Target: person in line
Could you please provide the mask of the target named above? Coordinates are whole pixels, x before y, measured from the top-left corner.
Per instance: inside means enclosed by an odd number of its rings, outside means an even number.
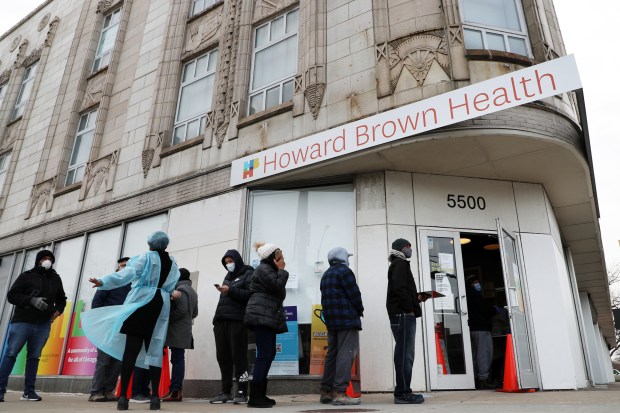
[[[248,302],[244,319],[245,324],[254,331],[256,338],[256,349],[257,353],[252,380],[250,384],[250,395],[247,405],[248,407],[269,408],[276,404],[275,400],[266,397],[267,379],[268,373],[276,354],[276,335],[288,331],[283,305],[286,294],[286,284],[290,275],[285,269],[285,261],[281,250],[276,245],[268,243],[255,243],[255,248],[261,261],[252,275],[250,290],[252,294]]]
[[[180,296],[171,303],[169,326],[165,345],[170,348],[170,360],[172,364],[171,380],[169,390],[162,398],[163,401],[182,401],[182,392],[185,369],[185,349],[194,349],[194,342],[192,332],[192,327],[193,321],[198,315],[198,297],[196,292],[192,287],[192,282],[190,279],[190,273],[186,268],[181,268],[179,281],[177,282],[175,290],[181,292]]]
[[[483,295],[479,275],[469,275],[466,280],[466,290],[468,313],[468,319],[472,348],[472,355],[474,367],[475,387],[482,390],[489,389],[495,389],[494,385],[488,381],[490,369],[493,357],[492,324],[492,318],[498,312],[498,308],[486,302]]]
[[[356,281],[355,275],[349,267],[349,254],[345,248],[337,247],[328,252],[328,262],[330,266],[322,276],[320,284],[322,312],[328,332],[328,345],[321,388],[320,402],[326,404],[330,402],[334,405],[357,405],[361,403],[361,398],[351,398],[345,393],[351,378],[351,369],[359,349],[359,332],[362,328],[361,321],[364,310],[360,291]]]
[[[210,401],[213,405],[231,401],[235,404],[247,404],[247,385],[249,379],[247,354],[248,340],[247,329],[243,322],[247,304],[250,297],[250,285],[254,268],[244,263],[240,253],[236,250],[227,250],[222,259],[222,265],[226,268],[227,273],[221,285],[215,285],[216,289],[220,292],[220,296],[213,320],[217,359],[221,373],[221,393]],[[233,382],[233,372],[237,382],[237,391],[235,397],[231,399],[231,393]]]
[[[98,348],[96,365],[91,387],[91,394],[87,401],[95,402],[118,401],[114,393],[120,372],[121,362]],[[122,305],[131,288],[130,284],[111,290],[97,290],[92,300],[91,309],[114,305]],[[123,257],[118,260],[116,271],[121,271],[125,266],[130,257]]]
[[[410,386],[412,377],[412,371],[415,353],[416,318],[422,315],[420,301],[426,301],[426,297],[419,295],[408,260],[412,255],[411,243],[405,239],[399,238],[394,241],[388,257],[390,264],[388,271],[388,281],[386,305],[395,342],[394,359],[396,382],[394,393],[394,404],[419,404],[424,402],[424,397],[420,394],[413,394]]]
[[[89,279],[93,286],[104,289],[111,289],[132,283],[132,288],[123,305],[99,308],[85,312],[82,316],[82,326],[87,337],[95,346],[116,358],[122,360],[121,373],[121,390],[117,406],[117,410],[128,410],[127,392],[130,378],[136,364],[144,368],[149,368],[151,380],[152,392],[150,403],[150,410],[160,410],[159,388],[163,351],[169,321],[171,295],[180,275],[176,262],[165,250],[169,242],[169,236],[160,230],[148,236],[149,252],[131,258],[123,270],[109,274],[99,279],[94,278]]]
[[[25,345],[27,346],[27,355],[25,369],[24,391],[19,400],[26,401],[41,401],[42,399],[35,391],[36,377],[42,350],[49,337],[51,325],[56,318],[64,311],[66,304],[66,297],[61,278],[52,267],[55,261],[53,253],[48,250],[41,250],[36,255],[34,267],[20,274],[8,292],[7,301],[14,305],[14,313],[9,326],[0,368],[0,402],[4,401],[8,379],[16,361],[17,356]]]

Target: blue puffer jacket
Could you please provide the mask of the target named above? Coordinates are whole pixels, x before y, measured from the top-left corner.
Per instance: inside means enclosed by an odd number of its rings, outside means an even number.
[[[323,274],[320,285],[321,294],[322,313],[328,330],[339,330],[362,329],[360,316],[362,318],[364,309],[360,291],[356,282],[355,276],[348,266],[348,254],[344,248],[335,248],[328,253],[328,261],[331,267]]]

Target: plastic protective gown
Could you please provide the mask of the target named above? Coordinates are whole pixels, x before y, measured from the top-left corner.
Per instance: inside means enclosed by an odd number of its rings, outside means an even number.
[[[122,361],[127,335],[120,333],[123,323],[134,311],[150,302],[156,293],[162,294],[163,305],[150,342],[148,353],[143,347],[136,362],[137,367],[148,368],[148,365],[162,367],[162,351],[166,337],[169,319],[170,305],[170,296],[176,285],[180,275],[177,265],[173,257],[170,257],[172,264],[169,274],[161,289],[157,288],[161,266],[161,262],[157,252],[152,251],[130,259],[125,268],[118,272],[109,274],[101,278],[103,285],[99,289],[110,290],[133,282],[132,287],[123,305],[110,306],[93,309],[82,314],[81,319],[83,329],[87,337],[93,345],[115,358]]]

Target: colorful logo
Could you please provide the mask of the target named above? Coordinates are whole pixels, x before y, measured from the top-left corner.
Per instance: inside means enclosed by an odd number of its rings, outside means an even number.
[[[259,164],[259,160],[260,159],[256,158],[255,159],[248,161],[244,162],[243,175],[243,179],[251,178],[253,176],[253,172],[255,168],[258,168]]]

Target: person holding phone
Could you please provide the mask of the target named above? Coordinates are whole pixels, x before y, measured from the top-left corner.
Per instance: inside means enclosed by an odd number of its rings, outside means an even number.
[[[284,269],[286,264],[281,250],[276,245],[268,243],[255,243],[255,248],[261,261],[253,273],[250,287],[251,295],[246,310],[244,321],[255,333],[257,353],[252,382],[250,384],[250,395],[247,405],[251,407],[268,408],[276,404],[275,400],[266,397],[267,379],[268,373],[276,354],[276,335],[288,331],[285,314],[283,308],[283,302],[286,296],[286,284],[290,274]]]
[[[235,404],[247,404],[248,368],[247,352],[248,342],[247,329],[243,322],[247,304],[250,297],[250,285],[254,268],[244,263],[240,254],[237,250],[231,249],[224,254],[221,261],[223,266],[227,271],[222,284],[213,284],[220,295],[219,300],[213,320],[216,349],[216,356],[221,372],[221,393],[209,402],[216,404],[231,402]],[[237,390],[234,397],[232,397],[233,373],[237,381]]]

